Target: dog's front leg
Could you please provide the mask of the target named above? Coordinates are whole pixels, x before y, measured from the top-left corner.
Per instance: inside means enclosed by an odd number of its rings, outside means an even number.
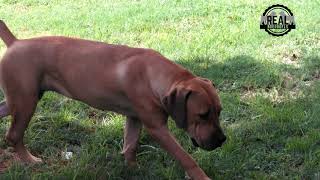
[[[124,144],[123,149],[121,153],[124,155],[127,165],[130,167],[136,166],[136,155],[137,149],[139,142],[139,138],[142,127],[142,124],[140,120],[136,118],[131,117],[127,117],[126,124],[125,122],[124,137]]]
[[[166,125],[166,123],[159,123],[162,122],[167,122],[162,119],[157,120],[155,119],[150,120],[143,124],[148,132],[161,146],[164,149],[170,154],[177,160],[178,160],[184,169],[192,179],[197,180],[208,180],[210,179],[187,152],[185,152],[181,146],[172,135],[169,131]]]

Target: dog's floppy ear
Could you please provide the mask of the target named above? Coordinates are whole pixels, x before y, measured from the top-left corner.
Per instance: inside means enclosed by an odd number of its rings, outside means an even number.
[[[216,85],[210,80],[209,79],[200,77],[200,79],[202,79],[204,81],[209,83],[213,85],[213,87],[216,87]]]
[[[175,120],[177,127],[184,129],[187,128],[187,102],[188,98],[192,91],[183,87],[180,87],[178,86],[176,87],[170,91],[168,95],[164,97],[163,102],[170,116]]]

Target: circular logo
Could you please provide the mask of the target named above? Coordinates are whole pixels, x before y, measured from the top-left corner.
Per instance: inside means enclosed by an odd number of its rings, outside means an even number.
[[[282,36],[286,34],[292,30],[290,29],[294,29],[296,28],[295,19],[293,14],[290,9],[283,5],[277,4],[269,7],[265,10],[261,17],[260,25],[260,29],[263,29],[270,34],[274,36]]]

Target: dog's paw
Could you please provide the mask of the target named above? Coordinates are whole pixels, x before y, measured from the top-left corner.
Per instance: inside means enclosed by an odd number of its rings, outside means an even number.
[[[43,163],[43,160],[42,159],[31,155],[30,157],[22,157],[18,155],[19,160],[24,163],[29,164],[39,164]]]
[[[30,164],[38,164],[43,163],[43,160],[40,158],[33,156],[30,152],[26,151],[21,151],[23,152],[18,153],[20,152],[16,152],[17,160],[23,163]]]
[[[43,160],[40,158],[33,156],[32,156],[29,162],[30,163],[34,164],[38,164],[43,163]]]
[[[127,166],[130,168],[138,168],[138,163],[135,161],[129,161],[125,160],[126,167]]]
[[[189,176],[187,172],[185,172],[185,176],[184,179],[187,180],[211,180],[211,178],[210,178],[206,176],[207,177],[202,177],[192,178]]]

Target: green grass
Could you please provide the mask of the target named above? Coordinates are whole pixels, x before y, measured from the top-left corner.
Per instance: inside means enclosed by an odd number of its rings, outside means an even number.
[[[241,0],[232,2],[200,0],[196,1],[178,0],[131,1],[127,0],[116,1],[92,0],[83,1],[49,0],[0,0],[0,16],[20,39],[43,35],[63,35],[83,38],[118,44],[126,44],[132,46],[153,48],[172,60],[182,65],[196,74],[213,80],[217,86],[224,107],[221,120],[222,125],[228,137],[228,141],[223,147],[211,152],[193,148],[185,133],[175,128],[172,122],[170,127],[185,149],[190,153],[209,176],[215,179],[320,179],[320,173],[320,40],[320,0],[290,1],[282,1],[282,4],[287,5],[296,17],[297,29],[282,37],[273,37],[259,29],[260,16],[267,7],[280,1],[261,1]],[[179,179],[184,179],[184,170],[144,132],[140,141],[142,145],[138,153],[139,169],[128,169],[120,153],[123,142],[122,138],[124,117],[110,112],[103,112],[53,93],[47,93],[39,104],[26,135],[25,141],[31,152],[41,156],[45,161],[45,165],[25,166],[16,164],[0,175],[0,179]],[[68,161],[63,159],[60,153],[66,149],[70,149],[75,152],[75,157]],[[0,133],[3,138],[9,125],[9,117],[0,122]],[[8,147],[1,137],[0,146],[3,150]],[[2,42],[0,48],[1,55],[6,50]]]

